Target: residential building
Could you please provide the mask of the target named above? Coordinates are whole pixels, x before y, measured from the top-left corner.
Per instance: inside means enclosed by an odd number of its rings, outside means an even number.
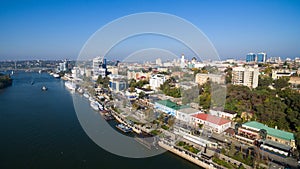
[[[161,87],[159,86],[162,85],[166,80],[166,79],[165,75],[159,74],[155,74],[154,76],[153,74],[149,81],[149,84],[152,90],[157,90]]]
[[[93,75],[92,79],[95,80],[97,80],[99,75],[100,75],[104,78],[107,74],[106,59],[103,58],[105,57],[99,57],[101,56],[94,58],[93,61]]]
[[[197,73],[195,77],[195,82],[201,85],[202,85],[208,81],[209,81],[220,84],[224,84],[225,82],[225,76],[223,75],[215,74],[211,74]]]
[[[258,82],[259,70],[257,67],[234,67],[232,71],[232,84],[237,85],[242,85],[246,86],[250,88],[255,88],[258,86]]]
[[[221,133],[230,127],[231,127],[231,122],[230,120],[219,117],[213,115],[202,113],[198,113],[200,114],[196,114],[192,115],[191,121],[194,125],[203,124],[205,128],[211,129],[212,131],[217,133]]]
[[[127,78],[130,79],[134,79],[138,81],[139,80],[148,80],[150,78],[151,74],[150,72],[146,73],[145,73],[141,71],[140,71],[131,70],[127,71]]]
[[[235,112],[226,110],[222,111],[215,110],[211,110],[208,112],[212,115],[227,119],[229,120],[233,120],[237,115],[237,113]]]

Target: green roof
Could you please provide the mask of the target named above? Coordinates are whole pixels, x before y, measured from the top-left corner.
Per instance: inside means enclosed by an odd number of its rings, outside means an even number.
[[[259,130],[261,129],[265,129],[267,132],[267,134],[272,136],[286,140],[295,140],[294,135],[293,133],[284,131],[269,127],[261,123],[254,121],[249,121],[251,122],[247,122],[242,125],[244,125],[250,127],[255,128]]]
[[[158,103],[165,106],[175,110],[177,110],[185,108],[189,108],[191,106],[185,105],[179,105],[173,102],[168,99],[169,100],[160,100],[156,102]]]

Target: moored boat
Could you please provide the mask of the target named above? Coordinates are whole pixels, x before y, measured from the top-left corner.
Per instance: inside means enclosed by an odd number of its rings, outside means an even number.
[[[76,84],[75,84],[72,82],[67,81],[66,80],[65,85],[68,89],[73,90],[75,91],[76,89]]]
[[[92,101],[90,104],[90,105],[94,110],[98,111],[99,109],[99,103],[95,101]]]
[[[85,98],[89,98],[90,97],[88,93],[84,93],[83,95]]]
[[[132,128],[131,128],[127,126],[124,126],[126,125],[119,123],[121,124],[117,124],[116,127],[117,128],[123,132],[126,133],[132,132]]]
[[[60,75],[56,73],[55,74],[54,72],[53,77],[58,78],[60,78]]]

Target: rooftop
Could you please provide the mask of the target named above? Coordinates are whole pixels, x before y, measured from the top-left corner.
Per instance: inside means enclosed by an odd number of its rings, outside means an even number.
[[[272,136],[286,140],[295,140],[294,135],[293,133],[284,131],[269,127],[261,123],[254,121],[249,121],[251,122],[247,122],[242,125],[245,126],[246,126],[260,130],[261,129],[265,129],[267,132],[267,134]]]
[[[187,108],[182,108],[177,111],[179,111],[186,114],[194,114],[198,112],[199,112],[201,111],[190,107],[185,107]]]
[[[182,108],[187,108],[190,106],[186,105],[179,105],[173,102],[168,99],[166,100],[160,100],[155,103],[158,103],[165,106],[175,110],[184,109]]]
[[[202,120],[207,121],[214,124],[221,125],[228,123],[232,122],[231,121],[223,118],[208,114],[200,113],[198,114],[192,115],[192,116]]]

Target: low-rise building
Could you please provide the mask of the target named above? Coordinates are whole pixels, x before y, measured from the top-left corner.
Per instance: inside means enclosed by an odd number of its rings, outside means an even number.
[[[232,120],[237,116],[237,113],[232,111],[225,110],[223,111],[211,110],[208,112],[212,115],[213,115],[227,119]]]
[[[166,81],[166,79],[165,75],[160,74],[156,74],[152,76],[149,81],[149,84],[152,90],[158,90],[158,89],[160,86],[161,85]]]
[[[238,134],[237,138],[238,138],[245,141],[250,143],[254,143],[255,141],[263,139],[260,133],[262,129],[266,131],[266,136],[265,140],[267,140],[281,144],[289,146],[294,149],[296,149],[295,138],[293,133],[284,131],[283,130],[279,130],[275,128],[268,127],[268,126],[258,122],[254,121],[243,123],[242,126],[238,128]]]
[[[282,69],[284,70],[272,70],[272,79],[276,80],[277,79],[281,78],[282,77],[291,77],[292,75],[292,74],[296,73],[295,71],[291,71],[287,69]]]
[[[219,117],[213,115],[202,113],[198,113],[200,114],[196,114],[192,115],[192,116],[191,120],[194,125],[202,124],[205,126],[203,127],[210,128],[213,132],[220,133],[221,133],[230,127],[231,127],[231,122],[230,120]]]
[[[191,119],[192,115],[201,113],[201,111],[190,107],[191,106],[185,105],[179,105],[169,100],[160,100],[156,102],[154,107],[158,110],[164,112],[173,116],[178,120],[180,120],[189,123],[191,122]]]
[[[187,108],[182,108],[177,110],[176,113],[176,119],[186,122],[188,122],[188,124],[191,120],[192,115],[201,113],[201,111],[190,107],[185,107]]]
[[[109,84],[110,89],[116,92],[123,91],[125,91],[128,87],[128,83],[126,77],[125,77],[118,75],[110,75],[110,79]]]

